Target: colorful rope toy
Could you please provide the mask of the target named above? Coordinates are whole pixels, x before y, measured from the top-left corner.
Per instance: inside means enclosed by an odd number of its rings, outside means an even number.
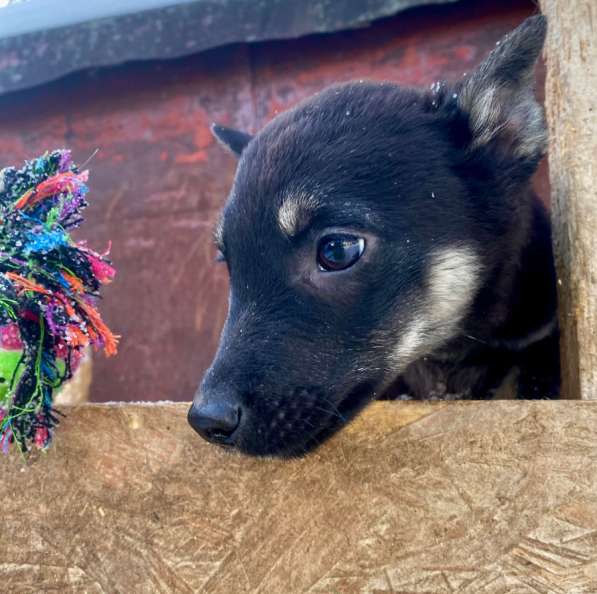
[[[106,355],[115,355],[117,348],[117,339],[102,320],[95,306],[101,285],[111,281],[116,273],[105,254],[101,255],[89,249],[84,242],[75,243],[68,231],[82,223],[81,211],[87,206],[86,202],[88,171],[81,172],[72,162],[69,150],[57,150],[25,163],[22,169],[10,167],[0,171],[0,449],[6,453],[12,443],[25,452],[33,445],[43,449],[48,446],[59,414],[52,406],[54,392],[71,376],[86,345],[104,349]]]

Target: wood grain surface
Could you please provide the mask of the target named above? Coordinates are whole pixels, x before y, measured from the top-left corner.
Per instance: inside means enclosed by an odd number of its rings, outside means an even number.
[[[201,441],[187,426],[185,404],[133,405],[86,405],[69,409],[51,450],[25,461],[16,454],[0,459],[0,590],[15,593],[30,592],[151,593],[156,592],[281,593],[301,592],[500,593],[544,593],[575,594],[597,592],[597,404],[590,402],[532,402],[504,401],[488,403],[378,403],[307,459],[287,461],[251,459],[226,453]]]
[[[597,180],[597,98],[595,92],[597,85],[597,5],[594,0],[541,0],[541,6],[549,22],[546,50],[547,63],[546,100],[547,115],[550,131],[549,155],[555,254],[559,280],[560,322],[562,337],[563,390],[570,398],[597,399],[597,202],[595,195]]]

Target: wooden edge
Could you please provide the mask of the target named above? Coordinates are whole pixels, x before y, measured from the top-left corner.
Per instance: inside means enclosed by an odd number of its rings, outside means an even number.
[[[597,147],[597,36],[595,30],[595,0],[540,0],[541,8],[548,20],[548,32],[545,49],[547,68],[545,105],[550,136],[549,159],[554,249],[558,279],[558,294],[560,314],[562,377],[562,390],[570,399],[597,399],[597,278],[595,262],[597,255],[597,203],[595,199]]]
[[[461,593],[597,592],[597,403],[561,401],[499,401],[491,402],[378,402],[310,457],[288,461],[255,459],[226,453],[200,440],[186,424],[187,403],[91,404],[69,408],[50,451],[24,460],[17,455],[0,458],[0,498],[2,505],[0,548],[0,582],[7,591],[114,592],[408,592]]]

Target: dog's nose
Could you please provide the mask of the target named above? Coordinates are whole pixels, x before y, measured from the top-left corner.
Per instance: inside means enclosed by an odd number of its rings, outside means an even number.
[[[205,439],[213,443],[228,445],[232,444],[231,438],[240,423],[240,407],[223,400],[218,401],[211,401],[197,403],[193,403],[188,413],[188,421],[192,428]]]

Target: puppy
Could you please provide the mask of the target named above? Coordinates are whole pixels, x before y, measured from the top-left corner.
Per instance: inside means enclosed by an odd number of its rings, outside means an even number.
[[[515,382],[518,398],[554,398],[559,394],[559,356],[555,280],[548,215],[530,188],[530,179],[546,149],[546,131],[542,109],[533,94],[534,67],[543,45],[547,22],[535,15],[502,40],[476,71],[455,86],[436,82],[429,91],[405,88],[395,84],[358,81],[329,88],[277,117],[254,136],[214,124],[213,131],[219,141],[240,158],[235,179],[215,234],[219,252],[230,273],[229,311],[215,360],[205,376],[189,413],[189,422],[206,440],[254,455],[298,456],[312,449],[349,421],[372,400],[404,394],[420,399],[432,397],[491,398],[506,378]]]

